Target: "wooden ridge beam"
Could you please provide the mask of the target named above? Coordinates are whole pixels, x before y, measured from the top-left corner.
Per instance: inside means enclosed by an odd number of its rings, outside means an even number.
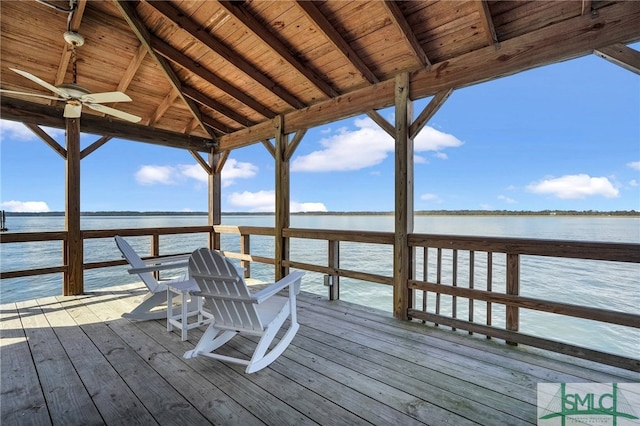
[[[216,53],[262,86],[270,91],[277,97],[284,101],[294,108],[299,109],[305,107],[305,103],[286,90],[266,75],[264,71],[260,70],[240,56],[204,28],[184,14],[174,5],[166,1],[147,1],[148,4],[190,35],[201,42],[211,50]]]
[[[441,91],[469,86],[534,68],[586,55],[593,52],[595,43],[604,47],[619,43],[629,43],[640,40],[640,2],[620,2],[600,9],[597,17],[579,16],[528,34],[503,41],[498,52],[492,45],[434,65],[431,71],[419,70],[411,74],[410,98],[415,100],[434,95]],[[394,78],[340,96],[326,101],[319,102],[304,109],[285,114],[285,133],[292,133],[301,128],[310,128],[357,115],[373,109],[382,109],[394,104]],[[270,121],[220,137],[220,149],[234,149],[273,137],[273,127]],[[554,30],[552,36],[548,36],[550,29]]]
[[[110,118],[101,117],[83,113],[81,127],[82,132],[147,143],[170,147],[188,149],[207,153],[218,145],[216,140],[173,132],[163,130]],[[61,107],[38,104],[5,96],[1,96],[0,101],[0,113],[3,119],[42,126],[65,129],[65,121]]]
[[[338,91],[322,78],[320,73],[307,63],[303,63],[297,58],[296,54],[254,17],[250,14],[236,2],[228,1],[219,1],[220,5],[249,31],[263,41],[272,51],[304,77],[320,91],[330,98],[339,95]]]
[[[187,107],[203,129],[213,137],[216,137],[205,124],[202,119],[202,115],[198,108],[196,103],[182,94],[181,83],[178,77],[168,64],[165,58],[155,53],[151,45],[151,35],[145,25],[140,18],[137,12],[134,4],[123,0],[114,0],[114,3],[137,37],[158,65],[167,78],[170,84],[179,95]]]
[[[297,4],[311,22],[315,24],[318,28],[344,57],[371,83],[378,83],[380,80],[353,49],[351,46],[331,24],[328,20],[315,5],[312,1],[298,0]]]

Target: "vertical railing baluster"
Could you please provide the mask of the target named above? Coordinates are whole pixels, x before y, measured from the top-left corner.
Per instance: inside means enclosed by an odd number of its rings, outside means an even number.
[[[441,285],[442,271],[442,249],[438,247],[437,252],[437,256],[436,283]],[[440,292],[436,292],[436,302],[435,311],[436,315],[440,315],[440,304],[441,296]],[[438,322],[434,325],[438,326]]]
[[[458,271],[458,250],[453,248],[452,255],[452,287],[457,287]],[[452,294],[452,318],[457,318],[457,296]],[[452,329],[454,331],[457,329],[453,326]]]
[[[493,252],[487,252],[487,292],[492,292],[493,267]],[[487,312],[486,313],[486,322],[487,326],[492,326],[492,303],[488,301],[486,305]],[[487,340],[491,338],[491,336],[487,336]]]
[[[469,289],[474,289],[475,259],[475,251],[471,250],[469,253]],[[474,299],[469,298],[468,303],[468,318],[469,322],[474,322]],[[473,334],[473,332],[469,330],[469,334]]]
[[[160,251],[159,234],[155,233],[151,235],[151,237],[150,256],[155,257],[159,256]],[[156,280],[160,280],[160,271],[154,271],[153,274],[156,279]]]
[[[250,234],[240,234],[240,250],[241,254],[250,254]],[[244,278],[250,278],[251,268],[251,262],[248,260],[241,260],[241,266],[244,270]]]
[[[340,268],[340,254],[339,241],[335,240],[328,240],[328,267],[336,271]],[[329,300],[339,300],[340,296],[340,287],[339,276],[337,272],[330,275],[329,290]]]
[[[428,258],[429,258],[428,254],[429,248],[424,246],[423,255],[423,281],[428,282]],[[422,311],[425,312],[427,311],[427,296],[428,292],[424,289],[422,296]],[[421,323],[427,323],[424,319]]]

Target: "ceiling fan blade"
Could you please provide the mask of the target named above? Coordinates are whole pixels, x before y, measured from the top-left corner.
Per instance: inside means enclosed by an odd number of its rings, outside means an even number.
[[[136,123],[140,121],[141,117],[136,116],[113,108],[98,104],[86,103],[85,105],[94,110],[110,115],[120,118],[124,120]]]
[[[54,86],[55,85],[50,84],[36,76],[25,71],[13,68],[9,68],[13,71],[34,82],[42,86],[64,98],[68,100],[68,94]]]
[[[116,91],[114,92],[92,93],[81,96],[80,99],[82,102],[93,103],[95,104],[100,103],[123,102],[128,102],[133,100],[129,96],[122,92]]]
[[[81,116],[82,104],[73,102],[68,102],[65,107],[63,116],[66,118],[78,118]]]
[[[12,94],[24,96],[38,97],[41,98],[53,100],[60,100],[62,101],[67,100],[59,97],[45,95],[16,91],[15,91],[0,89],[0,93]]]

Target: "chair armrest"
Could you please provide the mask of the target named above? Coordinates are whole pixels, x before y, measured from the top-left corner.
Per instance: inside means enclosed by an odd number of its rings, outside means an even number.
[[[287,287],[293,286],[292,290],[297,294],[299,291],[299,283],[301,279],[305,273],[301,271],[294,271],[289,274],[277,282],[253,294],[252,297],[257,303],[261,303]]]
[[[188,260],[191,255],[180,255],[149,258],[142,260],[148,266],[128,269],[128,274],[137,274],[146,272],[150,272],[173,269],[179,269],[188,267]]]

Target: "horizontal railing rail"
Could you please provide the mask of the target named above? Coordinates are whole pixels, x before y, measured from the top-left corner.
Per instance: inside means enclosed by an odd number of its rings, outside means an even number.
[[[458,236],[427,234],[409,234],[408,243],[412,253],[410,278],[404,289],[410,299],[408,314],[410,318],[502,339],[511,344],[519,343],[593,360],[640,372],[640,360],[607,353],[524,333],[520,329],[520,309],[591,320],[636,329],[640,328],[640,314],[617,310],[615,306],[599,307],[521,294],[521,271],[523,258],[547,258],[584,260],[602,262],[640,263],[640,244],[491,237]],[[393,271],[365,271],[343,265],[355,259],[344,259],[340,248],[353,243],[394,248],[394,233],[342,230],[288,228],[283,230],[283,235],[289,242],[315,240],[324,245],[326,261],[306,260],[304,244],[281,263],[286,267],[323,274],[330,299],[340,299],[340,279],[345,278],[392,286],[394,282]],[[222,246],[221,250],[226,256],[240,261],[247,277],[251,277],[251,263],[275,265],[277,259],[267,254],[257,255],[251,253],[251,237],[275,238],[274,227],[216,225],[180,227],[82,230],[82,240],[111,238],[116,235],[151,238],[149,257],[185,253],[160,253],[159,237],[165,235],[208,233],[210,243],[222,235],[237,235],[240,243],[238,251]],[[2,233],[1,243],[23,243],[61,241],[64,249],[67,239],[66,231],[25,233]],[[0,279],[66,272],[63,253],[61,265],[12,271],[0,271]],[[118,258],[83,263],[84,270],[126,265],[125,261]],[[636,280],[632,285],[636,293],[640,290],[640,283]],[[571,266],[567,265],[565,273],[571,273]]]

